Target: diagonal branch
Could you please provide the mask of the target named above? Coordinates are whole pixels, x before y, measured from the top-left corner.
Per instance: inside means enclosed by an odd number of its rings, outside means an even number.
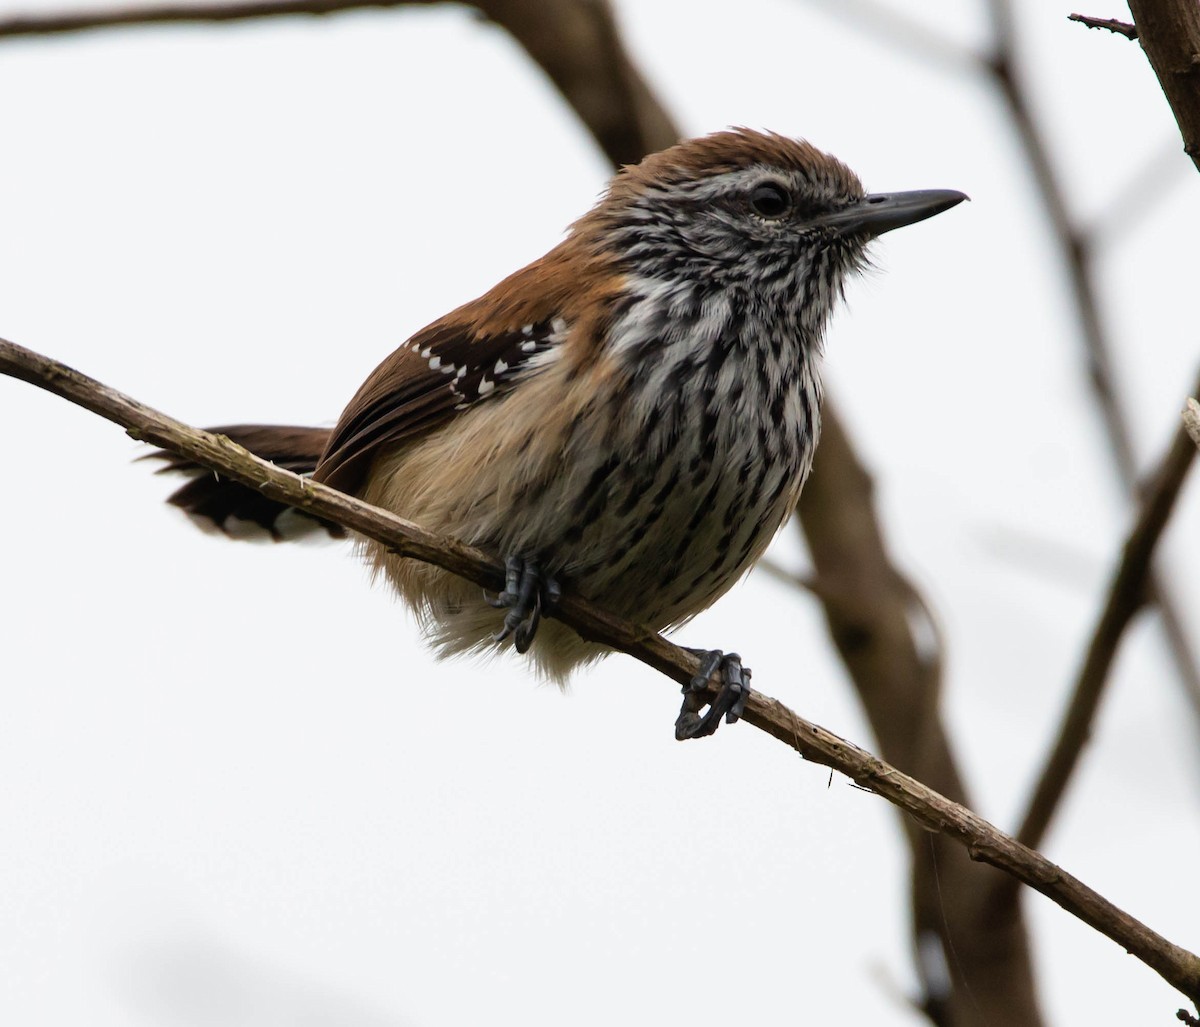
[[[1200,1001],[1200,958],[1163,938],[1038,853],[1027,848],[969,810],[759,692],[750,693],[744,720],[795,749],[807,760],[835,769],[905,811],[928,831],[949,836],[965,846],[972,859],[986,862],[1015,876],[1127,949],[1193,1001]],[[264,495],[343,525],[387,545],[402,556],[427,561],[493,590],[503,582],[501,565],[474,548],[439,535],[340,492],[298,476],[259,459],[226,438],[192,428],[60,363],[0,338],[0,373],[25,380],[121,425],[133,437],[178,452],[206,467],[262,491]],[[698,658],[656,633],[609,615],[581,598],[565,596],[552,613],[586,638],[622,650],[677,682],[685,682],[697,671]],[[708,695],[715,696],[720,682],[711,682]]]
[[[1147,602],[1146,590],[1154,549],[1164,530],[1198,448],[1190,438],[1186,426],[1182,424],[1145,491],[1140,513],[1126,542],[1110,586],[1107,599],[1088,648],[1054,748],[1042,772],[1017,835],[1024,844],[1037,848],[1079,762],[1124,631]],[[1200,382],[1196,382],[1195,393],[1200,396]]]

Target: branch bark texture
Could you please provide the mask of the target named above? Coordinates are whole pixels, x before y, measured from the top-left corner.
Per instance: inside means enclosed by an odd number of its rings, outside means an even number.
[[[1192,0],[1129,0],[1129,7],[1134,19],[1142,47],[1160,83],[1178,124],[1186,152],[1200,172],[1200,6]]]

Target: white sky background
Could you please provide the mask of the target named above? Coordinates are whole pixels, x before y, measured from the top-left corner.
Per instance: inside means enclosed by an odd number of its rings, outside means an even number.
[[[677,690],[629,658],[612,657],[562,697],[511,663],[434,665],[405,615],[341,546],[233,545],[202,534],[162,503],[172,484],[132,461],[142,450],[112,425],[24,384],[0,378],[0,428],[6,440],[0,507],[0,1017],[9,1023],[450,1025],[468,1023],[924,1023],[895,996],[914,989],[907,939],[906,859],[892,808],[742,726],[692,745],[672,741]],[[601,191],[609,171],[576,119],[505,34],[447,7],[226,26],[126,30],[0,44],[0,335],[57,357],[186,421],[331,423],[367,372],[412,332],[546,250]],[[1048,743],[1127,521],[1080,369],[1080,346],[1037,204],[998,100],[979,82],[917,61],[800,2],[639,3],[620,7],[629,46],[689,134],[743,124],[805,136],[849,162],[872,189],[959,187],[975,201],[876,245],[880,272],[854,284],[829,337],[828,380],[878,478],[881,513],[898,556],[935,603],[949,642],[946,713],[979,812],[1011,829]],[[1200,192],[1157,84],[1136,45],[1067,23],[1067,5],[1025,2],[1018,17],[1033,88],[1078,212],[1100,221],[1146,162],[1171,152],[1156,201],[1104,251],[1100,272],[1143,459],[1162,452],[1197,364],[1194,245]],[[1130,637],[1081,774],[1046,845],[1047,854],[1172,940],[1197,949],[1197,733],[1151,624]],[[856,742],[872,741],[811,601],[757,574],[678,635],[683,643],[741,650],[763,690]],[[1052,1023],[1166,1023],[1182,1001],[1155,974],[1039,896],[1027,896],[1045,1008]],[[1191,489],[1165,548],[1199,632],[1197,489]],[[985,38],[978,4],[921,3],[921,16],[964,43]],[[803,568],[804,553],[789,528],[773,557]],[[44,0],[3,1],[4,12],[58,9]]]

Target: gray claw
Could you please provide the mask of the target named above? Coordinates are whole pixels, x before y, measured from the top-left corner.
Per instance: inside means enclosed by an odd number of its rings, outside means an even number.
[[[720,651],[692,650],[700,656],[701,662],[698,673],[683,690],[684,700],[675,727],[677,740],[705,737],[716,732],[723,715],[727,723],[734,723],[743,715],[750,689],[751,672],[742,666],[740,655],[735,653],[725,654]],[[710,703],[704,696],[710,677],[720,667],[723,685],[716,698]],[[707,704],[708,710],[701,713]]]
[[[528,651],[539,627],[543,609],[552,605],[561,597],[562,591],[557,581],[544,575],[535,561],[519,557],[509,557],[506,563],[506,588],[494,599],[484,594],[489,605],[498,608],[508,608],[502,629],[492,636],[497,644],[512,635],[515,649],[522,654]]]

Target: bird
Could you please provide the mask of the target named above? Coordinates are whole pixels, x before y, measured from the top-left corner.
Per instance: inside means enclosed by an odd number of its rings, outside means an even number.
[[[677,627],[711,605],[748,571],[792,513],[811,468],[820,433],[821,357],[826,328],[850,276],[867,266],[867,245],[883,233],[932,217],[967,199],[962,192],[944,189],[868,194],[854,171],[808,142],[770,132],[736,128],[680,142],[618,171],[599,200],[549,252],[412,336],[377,365],[331,429],[241,424],[213,428],[266,459],[477,547],[505,564],[505,589],[492,596],[439,567],[397,556],[379,542],[358,540],[367,562],[406,601],[439,656],[511,649],[526,654],[541,677],[558,682],[610,651],[544,615],[567,589],[622,617],[660,631]],[[742,713],[751,674],[736,653],[697,650],[701,670],[685,691],[675,737],[702,738]],[[203,475],[177,490],[168,501],[225,529],[232,518],[253,520],[277,535],[284,507],[235,482]],[[184,458],[162,453],[167,470],[198,472]],[[710,675],[719,671],[723,687],[710,703],[703,697]]]

